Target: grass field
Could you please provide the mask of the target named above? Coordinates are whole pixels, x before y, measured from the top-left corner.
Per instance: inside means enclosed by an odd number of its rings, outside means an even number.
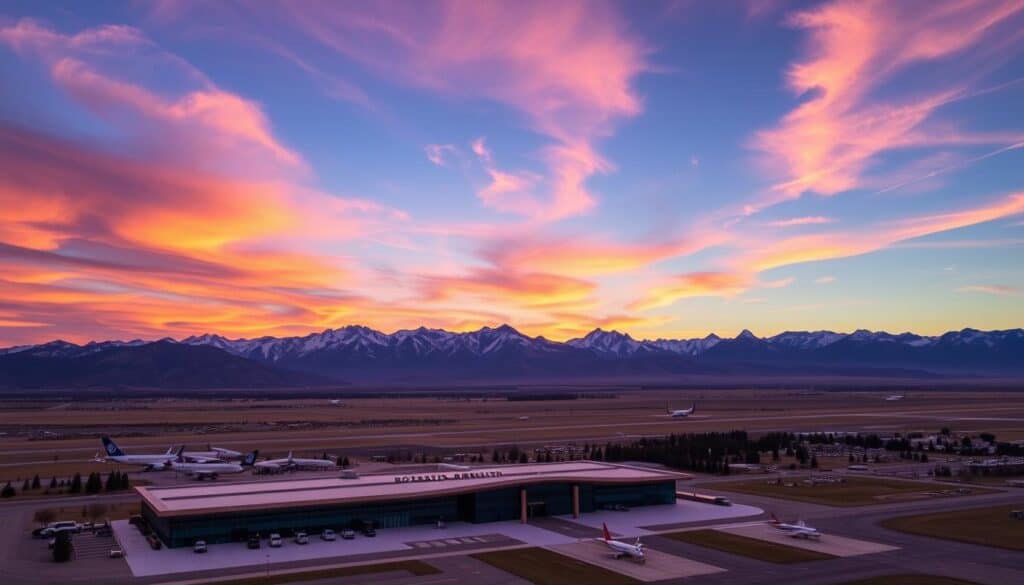
[[[791,564],[811,561],[832,559],[837,557],[822,553],[794,547],[787,546],[710,529],[663,534],[663,536],[680,541],[777,564]]]
[[[803,477],[787,477],[784,482],[796,485],[777,485],[774,479],[764,478],[740,481],[708,483],[702,486],[713,489],[834,506],[857,506],[955,495],[955,488],[920,482],[883,478],[846,476],[843,483],[820,483],[813,485],[802,483]],[[982,488],[972,488],[972,493],[986,493],[990,491]]]
[[[931,575],[920,575],[913,574],[909,575],[896,575],[876,577],[865,579],[847,582],[841,585],[977,585],[975,582],[965,581],[948,577]]]
[[[924,389],[900,402],[885,402],[885,392],[820,392],[782,388],[751,390],[641,390],[610,387],[557,388],[557,392],[588,392],[584,399],[557,401],[508,401],[503,398],[403,396],[399,398],[345,398],[340,405],[331,405],[327,399],[276,400],[258,399],[127,399],[83,401],[0,401],[0,480],[24,478],[38,473],[44,478],[112,469],[91,460],[100,448],[99,434],[111,434],[128,453],[164,452],[170,445],[186,444],[191,449],[204,449],[210,444],[243,451],[258,447],[265,456],[278,457],[293,449],[297,455],[382,453],[392,445],[413,445],[452,452],[499,445],[554,444],[617,441],[624,435],[662,435],[673,432],[726,431],[739,428],[755,433],[769,429],[829,430],[914,431],[935,432],[945,425],[957,430],[957,417],[972,417],[971,429],[993,432],[1001,440],[1024,438],[1024,430],[1012,418],[1024,416],[1024,393],[986,391],[926,393]],[[681,420],[665,416],[665,407],[699,403],[697,415]]]
[[[1012,550],[1024,551],[1024,520],[1013,519],[1010,515],[1011,511],[1024,509],[1024,503],[1016,504],[897,517],[883,521],[882,525],[887,528],[908,533]]]
[[[541,548],[523,548],[519,549],[478,553],[470,556],[537,585],[563,585],[567,583],[575,583],[591,585],[641,585],[638,580]]]
[[[264,577],[256,577],[226,580],[209,581],[209,585],[270,585],[337,578],[397,571],[404,571],[417,576],[431,575],[441,573],[438,569],[421,561],[412,560],[408,561],[400,561],[377,564],[316,570]]]

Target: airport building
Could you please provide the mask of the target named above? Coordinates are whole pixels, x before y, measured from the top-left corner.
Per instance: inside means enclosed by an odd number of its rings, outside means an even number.
[[[369,522],[379,529],[433,523],[439,520],[477,523],[516,520],[528,522],[531,517],[581,514],[603,509],[675,503],[675,482],[690,476],[654,469],[588,461],[447,469],[419,473],[367,475],[346,479],[340,477],[191,485],[172,487],[135,487],[142,498],[142,517],[168,547],[191,546],[197,539],[212,543],[244,540],[250,534],[308,532],[353,527]]]

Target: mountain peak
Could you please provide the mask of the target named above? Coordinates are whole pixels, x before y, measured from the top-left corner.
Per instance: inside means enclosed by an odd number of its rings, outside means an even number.
[[[743,329],[736,338],[738,340],[758,340],[759,338],[755,335],[748,329]]]

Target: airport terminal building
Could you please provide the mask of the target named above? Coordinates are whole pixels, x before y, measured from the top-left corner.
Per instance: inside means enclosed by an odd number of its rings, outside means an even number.
[[[367,475],[350,479],[337,478],[293,479],[168,487],[135,487],[142,498],[142,516],[168,547],[191,546],[197,539],[213,543],[244,540],[249,534],[289,533],[297,531],[316,533],[326,528],[340,529],[371,521],[378,529],[434,523],[439,520],[477,523],[516,520],[527,522],[531,517],[580,514],[619,505],[629,507],[674,503],[676,481],[690,476],[654,469],[589,461],[574,462],[465,468],[420,473]]]

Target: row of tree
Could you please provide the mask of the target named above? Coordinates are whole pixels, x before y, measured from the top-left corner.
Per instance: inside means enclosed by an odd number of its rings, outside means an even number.
[[[130,489],[129,473],[116,470],[110,472],[104,480],[100,472],[92,472],[84,481],[81,474],[77,473],[69,480],[58,480],[55,476],[51,479],[48,490],[66,488],[68,494],[96,494],[102,491],[112,492]],[[31,480],[25,479],[21,487],[22,492],[41,489],[41,482],[37,473]],[[0,498],[13,498],[17,493],[15,488],[9,480],[0,491]]]

